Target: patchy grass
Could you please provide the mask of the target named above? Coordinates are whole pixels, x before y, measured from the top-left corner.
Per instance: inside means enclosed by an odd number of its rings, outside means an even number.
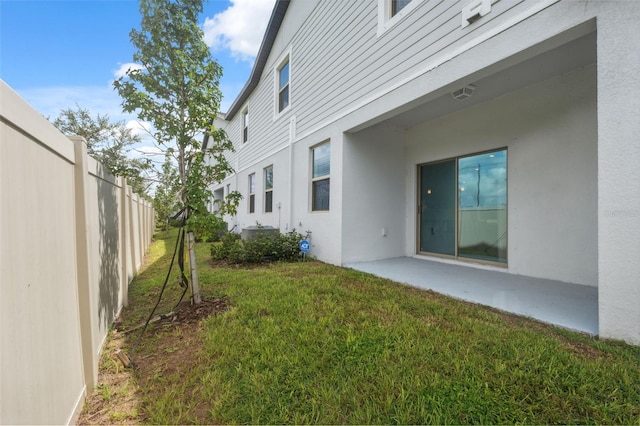
[[[98,384],[92,393],[86,399],[84,409],[78,420],[78,424],[102,424],[106,425],[119,424],[125,424],[130,425],[139,423],[139,406],[138,385],[133,373],[130,369],[125,369],[116,356],[114,352],[124,344],[124,340],[122,334],[115,332],[111,332],[102,354],[99,365],[99,371]]]
[[[362,273],[317,262],[272,264],[248,269],[208,264],[208,245],[198,245],[201,288],[204,299],[226,297],[231,303],[202,322],[183,325],[161,324],[148,331],[137,350],[135,382],[139,389],[138,422],[161,424],[211,423],[291,424],[382,424],[559,423],[640,424],[640,348],[613,341],[599,340],[520,317],[408,287]],[[175,242],[170,235],[159,235],[151,250],[149,267],[131,284],[130,305],[124,312],[125,329],[145,321],[159,293]],[[169,312],[178,300],[180,290],[173,279],[158,313]],[[123,347],[130,349],[137,339],[137,333],[129,333]]]

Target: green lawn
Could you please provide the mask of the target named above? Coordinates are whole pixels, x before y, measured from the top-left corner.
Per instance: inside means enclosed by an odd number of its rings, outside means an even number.
[[[204,298],[228,296],[233,308],[192,328],[164,326],[146,333],[136,355],[136,365],[155,360],[154,366],[135,370],[141,400],[140,421],[158,424],[198,423],[287,424],[470,424],[557,423],[640,424],[640,348],[613,341],[602,341],[490,309],[404,286],[360,272],[315,262],[270,265],[248,268],[211,266],[208,243],[198,246],[201,288]],[[141,323],[155,304],[173,248],[175,233],[156,235],[147,267],[131,285],[129,303],[123,315],[126,328]],[[179,289],[173,278],[158,312],[169,312],[178,299]],[[124,347],[130,349],[138,335],[130,333]]]

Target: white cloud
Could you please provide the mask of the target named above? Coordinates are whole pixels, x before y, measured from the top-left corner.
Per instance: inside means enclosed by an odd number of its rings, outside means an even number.
[[[109,84],[104,86],[65,86],[32,88],[16,90],[23,99],[42,115],[52,120],[57,117],[62,109],[76,109],[76,105],[89,111],[92,116],[98,114],[103,115],[107,114],[112,122],[117,121],[124,121],[126,126],[141,136],[141,143],[137,145],[126,154],[131,158],[139,158],[147,155],[158,154],[158,150],[154,145],[153,139],[145,130],[151,130],[151,125],[146,122],[139,122],[133,114],[123,113],[120,105],[122,100]],[[164,156],[157,156],[158,161],[162,161]]]
[[[126,76],[127,71],[132,70],[136,70],[143,69],[142,65],[134,63],[125,63],[120,65],[118,69],[114,71],[114,74],[115,78],[118,78]]]
[[[85,109],[89,110],[92,115],[99,114],[103,115],[107,113],[112,121],[128,120],[132,118],[130,114],[123,114],[121,106],[121,99],[111,86],[105,85],[103,86],[68,86],[38,87],[16,90],[32,107],[46,117],[56,118],[62,109],[71,109],[75,110],[77,105]]]
[[[155,147],[155,140],[153,136],[154,129],[151,123],[134,119],[130,119],[132,120],[127,121],[125,125],[126,128],[131,129],[133,135],[139,135],[141,143],[137,146],[144,146]]]
[[[127,154],[129,158],[145,158],[150,159],[156,162],[160,163],[164,160],[165,152],[162,148],[156,146],[150,145],[139,145],[131,149]]]
[[[138,149],[139,152],[149,155],[160,155],[164,156],[166,151],[161,148],[154,146],[143,146],[139,148]]]
[[[152,125],[148,122],[136,120],[130,120],[126,123],[125,127],[131,130],[133,134],[142,136],[146,136],[150,134],[152,130]]]
[[[240,60],[251,62],[257,54],[276,0],[231,0],[231,6],[222,12],[217,14],[212,18],[206,18],[203,28],[205,34],[204,39],[207,44],[215,50],[228,49],[233,57]]]

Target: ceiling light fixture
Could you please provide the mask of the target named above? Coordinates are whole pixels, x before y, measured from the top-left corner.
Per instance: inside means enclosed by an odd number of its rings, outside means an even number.
[[[468,98],[472,96],[472,95],[476,89],[476,86],[470,84],[466,86],[456,90],[451,93],[452,97],[457,100],[463,100]]]

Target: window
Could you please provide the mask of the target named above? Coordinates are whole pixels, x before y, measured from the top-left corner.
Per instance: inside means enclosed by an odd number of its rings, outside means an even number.
[[[407,17],[411,15],[420,5],[426,2],[426,0],[378,0],[378,21],[377,36],[379,37],[389,30],[397,25]]]
[[[264,169],[264,180],[265,202],[264,209],[265,213],[269,213],[273,211],[273,166],[269,166]]]
[[[394,16],[407,5],[413,0],[391,0],[391,14],[392,18]]]
[[[243,111],[242,116],[242,125],[243,131],[242,140],[245,144],[248,140],[248,135],[249,117],[248,108]]]
[[[254,213],[255,211],[255,173],[249,175],[249,213]]]
[[[211,207],[210,211],[215,212],[220,211],[224,202],[224,188],[221,188],[214,190],[212,199],[211,200]]]
[[[420,192],[419,197],[420,211],[419,251],[434,254],[507,264],[507,150],[500,150],[491,152],[476,154],[419,166]]]
[[[289,58],[288,56],[277,70],[278,82],[277,81],[278,87],[278,112],[281,112],[289,106],[290,102],[290,71]]]
[[[330,143],[327,142],[312,149],[312,211],[328,211],[330,203]]]

